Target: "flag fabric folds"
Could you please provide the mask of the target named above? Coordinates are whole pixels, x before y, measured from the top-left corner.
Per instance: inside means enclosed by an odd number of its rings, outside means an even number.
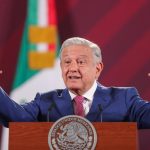
[[[34,98],[36,93],[38,92],[42,93],[59,88],[64,88],[64,84],[61,77],[61,73],[59,65],[59,38],[57,28],[57,18],[56,11],[55,0],[28,0],[27,17],[25,23],[21,46],[19,54],[18,61],[16,68],[16,72],[10,96],[12,99],[19,103],[29,102]],[[8,135],[9,131],[5,128],[3,128],[2,142],[0,148],[2,150],[8,150]]]
[[[27,16],[26,20],[25,25],[19,57],[15,77],[11,94],[11,97],[22,103],[25,101],[28,101],[32,99],[36,92],[45,92],[51,90],[55,88],[59,88],[64,87],[59,66],[59,58],[58,60],[59,52],[59,39],[57,27],[57,22],[56,7],[55,0],[28,0]]]

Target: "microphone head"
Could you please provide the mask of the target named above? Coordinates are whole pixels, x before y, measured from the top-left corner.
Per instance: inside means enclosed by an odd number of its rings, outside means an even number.
[[[57,89],[56,92],[58,97],[62,97],[62,91],[64,90],[60,89]]]

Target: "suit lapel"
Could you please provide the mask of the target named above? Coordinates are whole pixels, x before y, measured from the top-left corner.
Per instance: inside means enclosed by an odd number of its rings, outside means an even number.
[[[100,113],[99,106],[103,107],[102,108],[103,111],[109,104],[110,104],[111,100],[109,89],[100,85],[98,85],[96,90],[94,96],[93,102],[89,112],[86,117],[88,120],[92,121],[96,121],[96,120],[98,116],[101,112]],[[55,98],[55,100],[56,108],[57,108],[59,112],[62,117],[65,116],[70,115],[74,115],[73,102],[72,104],[71,98],[67,89],[64,89],[60,95]]]
[[[57,97],[55,100],[56,107],[62,116],[71,115],[73,115],[74,114],[72,100],[71,102],[71,98],[67,89],[64,89],[60,95],[58,96]]]
[[[109,90],[104,87],[103,87],[99,85],[98,85],[95,93],[94,96],[93,102],[89,112],[86,117],[88,120],[93,121],[97,121],[97,118],[100,114],[101,113],[99,107],[103,108],[102,109],[102,111],[108,106],[111,100],[109,93]]]

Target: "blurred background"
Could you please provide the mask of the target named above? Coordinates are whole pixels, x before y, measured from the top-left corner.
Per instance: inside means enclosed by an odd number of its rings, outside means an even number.
[[[68,0],[12,0],[0,0],[0,70],[2,70],[2,74],[0,74],[0,84],[7,93],[14,99],[19,102],[29,101],[34,98],[36,92],[43,92],[57,88],[61,88],[64,87],[61,77],[61,73],[59,69],[59,65],[58,54],[61,43],[67,38],[75,36],[86,38],[98,44],[102,50],[104,69],[99,79],[100,83],[106,86],[133,86],[137,88],[142,98],[146,100],[150,99],[150,19],[150,0]],[[30,27],[34,27],[31,30]]]
[[[107,86],[135,86],[138,90],[141,96],[145,99],[149,99],[150,95],[150,77],[147,75],[150,71],[150,21],[149,17],[150,13],[150,1],[148,0],[109,0],[55,0],[55,6],[58,34],[60,42],[61,43],[67,38],[74,36],[78,36],[86,38],[97,43],[101,47],[104,65],[104,69],[99,80],[101,83]],[[13,88],[13,83],[15,79],[17,64],[19,63],[18,59],[21,48],[21,43],[27,15],[27,0],[0,0],[0,69],[4,72],[0,76],[0,85],[4,88],[6,92],[10,94]],[[51,83],[45,83],[51,86]],[[47,77],[52,79],[52,76]]]
[[[139,91],[141,95],[144,99],[150,99],[150,77],[147,76],[150,71],[150,21],[149,17],[150,13],[150,1],[148,0],[109,0],[74,0],[68,1],[62,0],[60,5],[58,0],[57,2],[58,18],[58,22],[59,34],[62,41],[67,38],[71,36],[79,36],[84,37],[97,43],[101,47],[102,51],[104,65],[104,69],[99,81],[103,84],[107,86],[135,86]]]

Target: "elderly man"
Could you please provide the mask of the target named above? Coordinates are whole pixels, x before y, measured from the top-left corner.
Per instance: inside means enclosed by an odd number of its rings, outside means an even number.
[[[62,76],[65,84],[66,85],[66,89],[52,91],[42,94],[37,94],[34,100],[29,103],[23,105],[19,105],[10,99],[4,91],[0,88],[0,121],[4,126],[8,126],[8,122],[13,121],[55,121],[64,116],[76,114],[77,115],[82,116],[93,122],[96,121],[112,121],[119,122],[126,121],[137,122],[139,128],[150,128],[150,103],[146,102],[140,98],[135,88],[128,88],[124,87],[120,88],[114,87],[106,87],[98,83],[97,80],[103,68],[102,58],[100,48],[94,43],[82,38],[75,37],[66,40],[62,45],[61,49],[60,60],[61,58],[60,64],[62,72]]]

